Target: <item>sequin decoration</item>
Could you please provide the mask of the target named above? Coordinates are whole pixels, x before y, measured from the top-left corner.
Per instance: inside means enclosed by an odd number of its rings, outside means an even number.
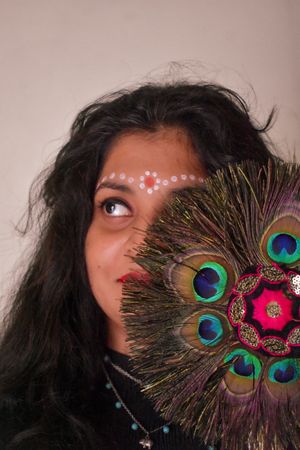
[[[270,354],[275,356],[279,356],[289,354],[290,350],[289,346],[281,339],[272,336],[270,337],[266,337],[261,340],[261,344],[264,349]]]
[[[289,277],[290,284],[290,288],[293,293],[298,296],[300,296],[300,275],[298,274],[291,274]]]
[[[259,283],[260,279],[258,276],[254,275],[250,275],[248,276],[242,277],[237,284],[234,290],[239,293],[243,294],[248,293],[254,289],[258,283]]]
[[[286,278],[286,274],[281,270],[277,267],[272,265],[273,266],[262,266],[259,270],[259,272],[263,277],[264,278],[272,282],[280,281],[285,279]]]
[[[236,297],[232,302],[229,308],[229,317],[230,321],[234,324],[240,323],[244,318],[245,312],[245,308],[244,301],[242,297]]]
[[[287,340],[289,344],[294,345],[300,345],[300,325],[292,330],[288,336]]]
[[[247,345],[253,348],[258,348],[260,339],[259,340],[259,335],[253,326],[243,323],[240,327],[239,332],[239,336],[241,341]]]

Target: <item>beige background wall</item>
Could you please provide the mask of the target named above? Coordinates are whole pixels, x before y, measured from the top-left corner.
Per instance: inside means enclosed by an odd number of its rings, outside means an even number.
[[[31,181],[43,167],[49,163],[64,140],[76,112],[84,105],[105,92],[123,87],[144,79],[159,78],[166,70],[166,63],[173,61],[196,61],[186,73],[222,83],[237,90],[250,101],[254,114],[262,121],[275,103],[279,109],[278,118],[270,136],[289,158],[295,150],[300,160],[300,94],[299,82],[300,66],[300,0],[65,0],[0,0],[0,40],[1,76],[0,126],[1,134],[0,197],[1,217],[0,240],[0,270],[1,292],[5,292],[9,283],[16,275],[16,262],[20,257],[24,244],[16,235],[13,227],[24,210]]]

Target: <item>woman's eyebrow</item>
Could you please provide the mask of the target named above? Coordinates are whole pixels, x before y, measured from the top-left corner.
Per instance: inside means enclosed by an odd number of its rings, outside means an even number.
[[[196,189],[205,191],[206,189],[204,183],[202,183],[198,184],[190,185],[178,188],[175,188],[171,190],[172,195],[175,194],[180,194],[183,190]]]
[[[134,193],[134,192],[131,188],[124,184],[120,184],[113,182],[108,181],[104,181],[101,183],[97,184],[95,193],[96,191],[97,193],[100,189],[107,188],[115,190],[118,190],[127,193]]]

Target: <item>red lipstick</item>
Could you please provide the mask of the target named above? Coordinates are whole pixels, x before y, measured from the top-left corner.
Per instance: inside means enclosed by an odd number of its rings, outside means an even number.
[[[129,280],[136,280],[148,282],[150,281],[150,276],[145,272],[130,272],[126,274],[117,279],[118,282],[124,283]]]

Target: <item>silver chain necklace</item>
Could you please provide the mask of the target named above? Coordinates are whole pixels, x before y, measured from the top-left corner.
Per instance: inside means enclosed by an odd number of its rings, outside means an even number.
[[[139,427],[146,435],[138,442],[142,447],[146,449],[151,449],[154,444],[149,435],[161,430],[165,433],[169,433],[169,426],[171,422],[169,422],[152,430],[148,431],[136,418],[124,402],[112,381],[106,369],[105,365],[103,365],[103,370],[107,380],[106,389],[112,389],[118,401],[116,404],[116,406],[119,410],[122,406],[129,416],[133,421],[131,428],[136,431]],[[137,379],[125,370],[112,362],[107,354],[104,358],[105,363],[109,363],[113,368],[121,374],[140,385],[142,384],[141,380]]]
[[[135,377],[118,365],[112,362],[109,356],[107,355],[105,355],[104,360],[105,362],[110,364],[115,370],[129,379],[133,381],[137,384],[142,385],[142,381],[139,379]]]

